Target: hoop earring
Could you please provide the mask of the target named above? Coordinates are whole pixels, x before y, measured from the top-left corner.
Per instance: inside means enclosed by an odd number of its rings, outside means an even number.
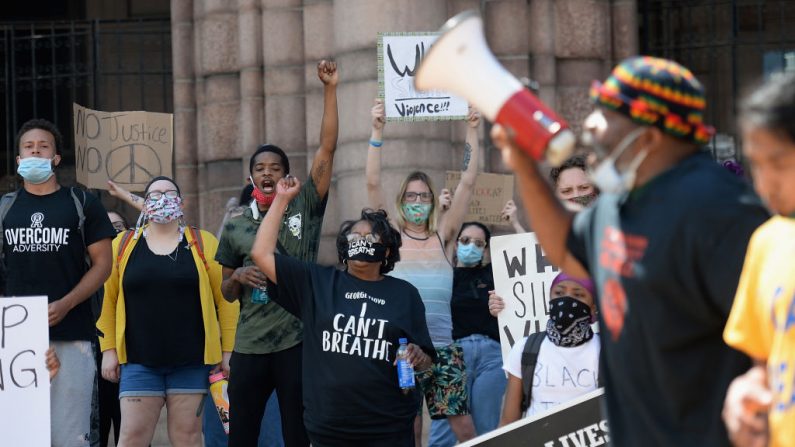
[[[384,259],[383,264],[383,265],[385,268],[388,264],[388,260],[386,259]]]
[[[346,258],[342,260],[343,265],[347,267],[347,258]]]

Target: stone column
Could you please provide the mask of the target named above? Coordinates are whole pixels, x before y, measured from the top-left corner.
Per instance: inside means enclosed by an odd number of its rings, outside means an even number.
[[[201,199],[200,210],[200,222],[202,227],[215,233],[222,218],[226,201],[239,193],[243,180],[240,167],[241,137],[240,127],[241,105],[240,97],[241,89],[239,77],[238,10],[235,3],[212,0],[195,0],[194,19],[197,25],[196,42],[197,59],[196,64],[198,119],[200,125],[198,133],[199,188]]]
[[[199,209],[197,157],[197,126],[193,50],[194,41],[193,2],[189,0],[171,0],[172,41],[174,124],[175,179],[180,185],[185,202],[186,220],[191,223],[198,223]]]
[[[240,77],[240,145],[237,152],[241,158],[241,178],[246,179],[249,174],[248,163],[250,155],[263,142],[264,126],[263,90],[264,84],[262,73],[262,20],[259,0],[238,0],[239,63]]]

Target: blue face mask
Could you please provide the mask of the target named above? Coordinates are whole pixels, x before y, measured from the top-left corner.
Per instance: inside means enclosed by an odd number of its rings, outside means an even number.
[[[45,182],[53,176],[52,160],[47,158],[31,157],[20,159],[20,160],[17,170],[18,174],[26,181],[33,184],[40,184]]]
[[[457,248],[457,256],[458,260],[463,266],[470,267],[474,266],[480,263],[483,257],[483,253],[484,249],[477,247],[474,243],[464,244],[458,243]]]

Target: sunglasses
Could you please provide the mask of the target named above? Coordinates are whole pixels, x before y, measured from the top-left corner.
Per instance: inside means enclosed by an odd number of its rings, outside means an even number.
[[[485,247],[486,243],[487,242],[482,239],[474,238],[472,238],[468,236],[461,236],[458,240],[459,243],[463,245],[467,245],[471,243],[472,243],[479,248],[481,248]]]
[[[365,241],[369,243],[376,243],[380,242],[380,236],[377,234],[369,233],[364,235],[357,233],[351,233],[347,235],[347,241],[350,243]]]

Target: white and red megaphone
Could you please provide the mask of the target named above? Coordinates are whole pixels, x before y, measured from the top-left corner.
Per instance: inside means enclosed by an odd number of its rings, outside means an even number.
[[[422,61],[415,77],[415,85],[418,90],[444,90],[465,98],[488,119],[513,130],[516,140],[523,149],[536,160],[546,159],[554,166],[558,166],[572,154],[577,139],[565,122],[526,88],[498,62],[488,47],[484,38],[482,20],[475,11],[465,11],[448,20],[440,30],[441,34]]]

